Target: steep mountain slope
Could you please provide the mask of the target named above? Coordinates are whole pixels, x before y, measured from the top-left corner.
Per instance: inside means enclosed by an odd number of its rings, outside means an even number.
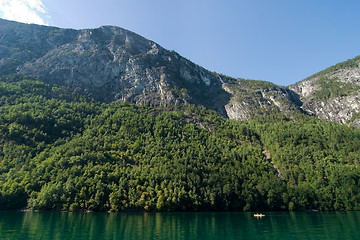
[[[120,101],[133,102],[138,104],[161,105],[193,103],[201,104],[226,115],[223,108],[230,95],[222,89],[220,80],[211,73],[183,58],[173,51],[167,51],[157,44],[131,32],[117,27],[104,26],[97,29],[77,30],[70,30],[23,24],[1,20],[0,25],[0,42],[2,57],[0,63],[1,73],[16,73],[35,76],[46,82],[71,86],[75,91],[86,93],[95,98],[104,101]]]
[[[303,113],[301,107],[302,103],[297,94],[285,87],[278,86],[270,82],[251,80],[240,79],[234,80],[229,79],[223,83],[223,89],[224,89],[231,94],[231,98],[229,102],[225,107],[227,113],[230,119],[234,119],[244,121],[259,116],[265,116],[273,114],[282,113],[288,116],[299,113]]]
[[[155,43],[127,30],[117,27],[106,26],[95,29],[75,30],[24,24],[4,20],[0,20],[0,74],[16,73],[34,76],[45,82],[68,86],[78,93],[84,93],[98,100],[109,102],[113,101],[126,102],[152,106],[182,104],[192,104],[201,105],[216,111],[220,114],[231,118],[245,120],[254,116],[253,109],[265,113],[280,106],[280,111],[287,109],[290,103],[295,110],[299,104],[297,100],[293,105],[292,100],[294,95],[287,89],[281,88],[272,84],[259,84],[252,81],[238,80],[213,73],[185,59],[173,51],[168,51]],[[281,102],[287,102],[286,106],[282,106]]]
[[[360,56],[359,56],[344,62],[340,63],[322,71],[296,84],[289,87],[293,91],[300,95],[303,102],[302,108],[309,113],[314,115],[322,119],[326,119],[335,122],[346,124],[350,124],[356,126],[360,126],[360,117],[359,113],[360,107],[360,64],[359,66]]]
[[[359,57],[333,66],[289,87],[283,87],[267,82],[232,78],[211,72],[191,62],[173,51],[166,50],[154,42],[119,27],[105,26],[95,29],[76,30],[25,24],[0,19],[0,76],[14,73],[33,76],[47,83],[70,87],[73,92],[84,94],[104,102],[128,102],[140,105],[160,106],[193,104],[203,106],[231,119],[248,120],[254,117],[274,114],[280,112],[289,116],[298,113],[313,115],[319,118],[360,127],[359,101],[360,77]]]

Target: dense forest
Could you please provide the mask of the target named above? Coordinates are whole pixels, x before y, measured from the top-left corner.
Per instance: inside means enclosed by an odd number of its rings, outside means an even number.
[[[211,111],[193,105],[181,106],[153,107],[114,103],[101,103],[73,93],[65,88],[47,84],[30,77],[11,75],[0,78],[0,209],[16,209],[82,211],[86,210],[101,211],[182,211],[221,210],[257,211],[264,210],[360,210],[360,130],[345,125],[341,125],[294,113],[285,115],[279,111],[244,122],[226,119]]]

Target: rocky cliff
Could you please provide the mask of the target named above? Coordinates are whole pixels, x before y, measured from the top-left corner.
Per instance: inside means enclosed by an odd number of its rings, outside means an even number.
[[[264,88],[252,88],[253,83],[222,76],[211,72],[189,61],[173,51],[166,50],[157,44],[134,33],[118,27],[106,26],[95,29],[76,30],[25,24],[0,19],[0,74],[16,73],[34,76],[45,82],[69,86],[74,91],[87,94],[96,99],[107,102],[111,101],[130,102],[138,104],[153,105],[193,104],[202,105],[230,118],[245,120],[251,118],[254,109],[268,109],[272,106],[280,106],[274,99],[288,98],[289,90],[279,90],[271,84],[270,89]]]
[[[358,116],[359,108],[360,69],[358,65],[359,58],[332,67],[312,76],[305,80],[289,87],[281,87],[269,82],[240,79],[236,79],[211,72],[191,62],[173,51],[166,50],[154,42],[122,28],[111,26],[105,26],[95,29],[76,30],[19,23],[0,19],[0,75],[10,74],[14,73],[33,76],[48,83],[67,86],[75,92],[88,95],[98,100],[108,102],[114,101],[156,106],[192,104],[201,105],[213,110],[226,117],[239,120],[246,120],[256,116],[281,112],[287,114],[298,112],[341,123],[360,124]]]
[[[290,114],[294,112],[302,112],[301,107],[302,103],[299,97],[296,93],[285,87],[278,86],[269,82],[252,80],[239,79],[231,81],[227,80],[223,85],[224,89],[231,94],[231,100],[226,104],[225,108],[229,118],[243,121],[261,115],[267,115],[279,112]]]
[[[136,34],[118,27],[105,26],[97,29],[73,30],[24,24],[2,20],[0,20],[0,70],[2,74],[16,73],[34,76],[46,82],[69,86],[75,91],[88,94],[96,99],[109,102],[110,101],[132,102],[138,104],[158,105],[181,104],[200,104],[226,115],[224,107],[230,95],[221,88],[221,83],[218,77],[197,65],[185,59],[173,51],[166,50],[157,44]]]
[[[322,71],[296,84],[288,87],[302,97],[303,104],[302,109],[309,113],[314,115],[320,118],[344,124],[350,124],[356,126],[360,126],[359,109],[360,111],[360,66],[359,68],[360,57],[356,57],[356,58],[340,63]]]

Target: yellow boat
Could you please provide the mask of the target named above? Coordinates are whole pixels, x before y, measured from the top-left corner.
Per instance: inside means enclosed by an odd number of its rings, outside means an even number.
[[[259,218],[266,217],[264,216],[266,215],[257,213],[253,215],[255,216],[253,217]]]

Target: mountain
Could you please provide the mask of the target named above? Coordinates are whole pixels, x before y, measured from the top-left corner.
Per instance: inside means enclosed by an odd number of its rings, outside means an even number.
[[[211,72],[189,61],[173,51],[168,51],[157,44],[134,33],[118,27],[104,26],[96,29],[76,30],[25,24],[0,19],[0,74],[8,74],[15,73],[33,76],[45,82],[59,85],[68,86],[75,92],[84,93],[98,100],[108,102],[114,101],[121,102],[129,102],[144,105],[157,106],[191,104],[201,105],[216,111],[221,115],[236,119],[245,120],[254,116],[254,110],[261,112],[267,112],[280,107],[281,111],[289,109],[299,109],[299,98],[288,89],[264,82],[257,82],[231,78]]]
[[[132,102],[137,104],[158,106],[163,105],[194,103],[203,105],[225,114],[223,107],[229,98],[229,94],[222,90],[220,81],[218,77],[204,69],[183,58],[173,51],[167,51],[157,44],[136,34],[118,27],[105,26],[97,29],[72,30],[24,24],[0,20],[0,42],[2,58],[0,62],[1,73],[16,73],[35,76],[46,82],[70,86],[74,91],[87,94],[96,99],[107,102],[113,101]]]
[[[300,82],[289,87],[289,88],[299,95],[302,102],[303,102],[302,109],[307,112],[320,118],[344,124],[350,124],[359,127],[360,125],[360,117],[359,113],[360,107],[360,56],[359,56],[347,61],[337,64],[311,76],[308,78]]]
[[[235,120],[248,120],[254,117],[281,112],[285,114],[306,114],[343,124],[360,125],[359,102],[360,69],[358,65],[359,57],[347,61],[333,66],[289,87],[278,86],[269,82],[233,78],[209,71],[191,62],[173,51],[166,50],[157,44],[130,31],[118,27],[106,26],[95,29],[76,30],[19,23],[0,19],[0,76],[14,73],[33,76],[45,82],[69,87],[73,92],[83,94],[104,102],[125,102],[153,106],[162,106],[191,104],[200,105],[217,112],[221,115]]]
[[[290,87],[277,86],[271,82],[237,79],[211,72],[160,46],[153,42],[122,28],[106,26],[95,29],[75,30],[24,24],[4,20],[0,20],[0,209],[60,210],[65,211],[170,211],[229,210],[252,211],[290,210],[360,210],[360,129],[349,126],[357,124],[358,58],[334,66]],[[348,124],[334,123],[329,120]]]

